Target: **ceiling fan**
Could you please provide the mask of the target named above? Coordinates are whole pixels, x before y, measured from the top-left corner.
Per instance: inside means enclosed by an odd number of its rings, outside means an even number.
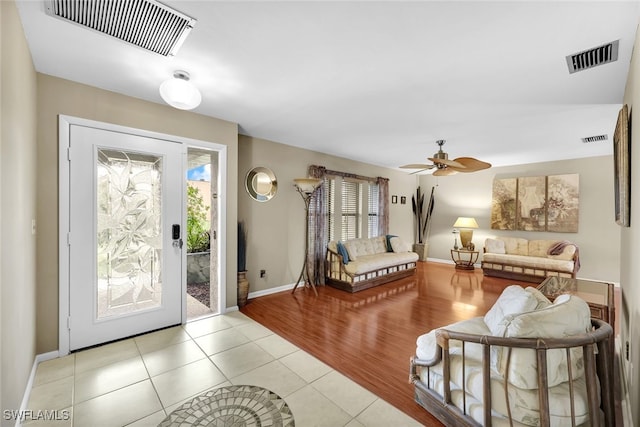
[[[400,168],[407,169],[420,169],[417,171],[411,173],[415,174],[433,168],[438,168],[433,174],[435,176],[443,176],[455,174],[459,172],[466,173],[474,172],[485,169],[490,168],[492,164],[470,157],[460,157],[453,160],[448,160],[448,154],[441,149],[446,140],[439,140],[435,142],[439,146],[439,150],[433,157],[427,158],[434,163],[432,164],[411,164],[400,166]]]

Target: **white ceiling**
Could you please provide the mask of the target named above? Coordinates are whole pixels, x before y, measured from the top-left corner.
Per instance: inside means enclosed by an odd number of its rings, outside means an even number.
[[[167,58],[44,14],[44,1],[16,1],[36,69],[40,72],[163,104],[157,87],[177,69],[187,70],[203,94],[203,102],[194,112],[238,123],[243,134],[387,167],[424,162],[437,151],[436,139],[447,139],[445,149],[450,157],[473,156],[497,166],[611,154],[612,134],[623,96],[639,14],[639,1],[501,2],[468,1],[393,1],[255,1],[161,1],[199,20],[176,57]],[[565,56],[619,39],[619,61],[569,75]],[[579,138],[607,133],[609,141],[584,144]]]

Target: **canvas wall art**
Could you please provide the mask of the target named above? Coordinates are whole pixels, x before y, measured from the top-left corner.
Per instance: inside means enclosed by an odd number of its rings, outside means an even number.
[[[566,174],[564,175],[555,175],[547,177],[548,194],[547,197],[547,231],[562,232],[578,232],[579,196],[579,174]]]
[[[507,178],[505,179],[495,179],[493,182],[493,193],[491,217],[491,228],[499,230],[515,230],[516,224],[516,202],[517,178]]]
[[[493,193],[491,217],[491,228],[498,230],[544,231],[557,232],[578,232],[579,218],[579,174],[561,174],[559,175],[495,179],[493,183]]]
[[[529,231],[544,231],[546,227],[545,203],[546,197],[546,180],[544,176],[528,177],[518,178],[516,230]]]

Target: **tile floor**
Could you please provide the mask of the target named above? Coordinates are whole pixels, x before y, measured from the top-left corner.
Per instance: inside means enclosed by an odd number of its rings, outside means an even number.
[[[26,422],[24,426],[156,426],[173,410],[189,399],[210,389],[227,385],[243,384],[256,385],[272,390],[286,400],[295,417],[296,425],[301,427],[314,426],[420,426],[416,421],[318,360],[239,312],[232,312],[83,351],[61,358],[43,362],[38,367],[28,406],[29,411],[57,411],[58,417],[68,420]]]

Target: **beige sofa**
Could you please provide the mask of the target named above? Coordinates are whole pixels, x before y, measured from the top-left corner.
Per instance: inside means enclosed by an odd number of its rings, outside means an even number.
[[[541,283],[546,277],[553,276],[575,278],[580,267],[578,247],[571,242],[554,240],[530,240],[512,237],[498,237],[493,239],[486,239],[481,266],[485,275],[537,283]]]
[[[467,426],[553,426],[557,427],[586,426],[615,426],[613,390],[613,361],[609,341],[613,339],[611,325],[591,318],[587,302],[575,296],[565,295],[558,296],[553,303],[535,288],[514,285],[506,288],[493,307],[485,316],[468,319],[432,331],[417,338],[416,356],[410,361],[410,380],[415,386],[415,400],[446,425]]]
[[[343,243],[334,241],[329,242],[326,261],[326,284],[350,292],[354,292],[369,288],[414,274],[419,255],[413,252],[410,247],[398,237],[392,236],[381,236],[365,239],[351,239]]]

